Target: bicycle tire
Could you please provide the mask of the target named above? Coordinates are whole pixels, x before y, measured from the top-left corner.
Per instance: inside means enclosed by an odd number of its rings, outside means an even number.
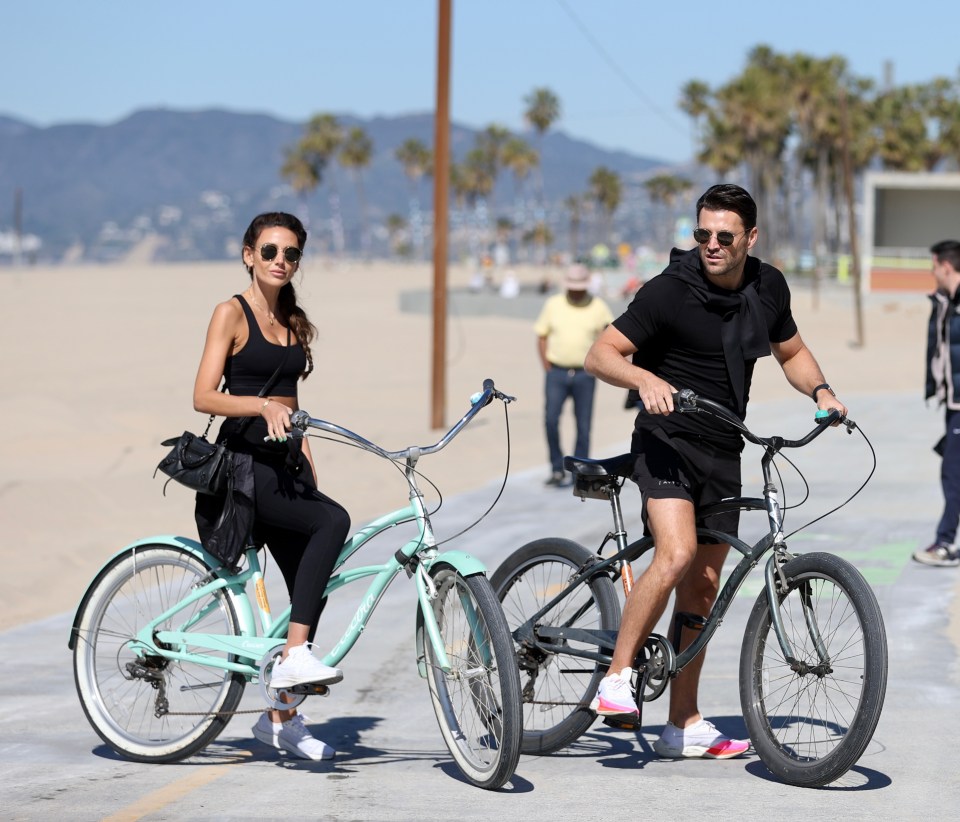
[[[493,790],[501,788],[513,775],[520,757],[521,719],[518,673],[511,640],[502,612],[486,577],[479,575],[464,577],[452,567],[442,564],[431,568],[430,574],[437,591],[432,607],[451,669],[447,674],[439,667],[431,641],[425,641],[428,686],[441,733],[453,759],[467,780],[478,787]]]
[[[220,734],[231,717],[220,713],[233,711],[240,701],[245,683],[244,676],[200,664],[134,654],[127,646],[141,626],[178,603],[198,580],[208,576],[212,569],[191,552],[171,546],[155,544],[141,546],[117,557],[99,576],[83,599],[73,656],[75,685],[84,713],[97,734],[118,754],[134,761],[156,763],[179,761],[201,750]],[[168,627],[190,625],[191,632],[239,635],[240,627],[232,602],[222,589],[174,614],[163,624]],[[154,683],[162,684],[169,712],[158,718],[155,713],[161,691]],[[128,663],[142,670],[139,676],[127,668]],[[141,674],[147,668],[155,682]]]
[[[766,591],[760,594],[750,614],[743,641],[740,665],[741,704],[748,731],[756,752],[770,772],[789,784],[813,788],[831,783],[848,771],[859,759],[872,738],[882,710],[886,689],[888,654],[883,618],[873,591],[858,570],[848,562],[831,554],[813,553],[793,558],[783,569],[789,588],[780,598],[779,612],[797,660],[815,667],[821,662],[803,612],[803,597],[808,594],[811,613],[829,659],[829,668],[802,673],[791,670],[783,655],[772,623]]]
[[[578,657],[570,657],[517,646],[516,651],[520,673],[524,728],[521,750],[524,754],[542,755],[557,752],[572,743],[590,728],[597,717],[589,707],[606,667]],[[558,593],[595,555],[576,542],[559,538],[543,538],[524,545],[505,559],[492,576],[491,583],[503,608],[509,630],[513,632]],[[582,585],[583,593],[570,595],[538,621],[541,625],[617,631],[620,621],[620,608],[615,586],[608,576],[599,574]],[[596,646],[570,642],[571,646],[594,650]]]

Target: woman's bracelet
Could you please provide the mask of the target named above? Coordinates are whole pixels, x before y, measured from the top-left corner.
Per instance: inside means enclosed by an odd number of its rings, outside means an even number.
[[[259,413],[262,417],[264,411],[268,405],[271,401],[271,398],[268,397],[262,406]]]

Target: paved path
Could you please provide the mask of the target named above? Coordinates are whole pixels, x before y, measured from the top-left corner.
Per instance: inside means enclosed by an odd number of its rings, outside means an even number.
[[[790,540],[795,551],[832,550],[859,564],[875,588],[888,626],[890,674],[885,710],[873,741],[857,766],[837,784],[815,792],[774,782],[754,754],[724,762],[664,762],[650,750],[666,716],[666,699],[647,705],[641,735],[608,729],[599,723],[567,750],[552,757],[523,757],[512,784],[493,794],[462,783],[442,744],[425,687],[413,665],[413,594],[402,576],[380,605],[370,629],[344,663],[346,678],[330,698],[307,701],[311,728],[341,751],[334,763],[311,763],[282,756],[252,740],[248,732],[253,717],[236,717],[219,740],[191,760],[172,766],[139,765],[114,757],[89,727],[75,698],[67,641],[70,613],[1,633],[0,648],[5,663],[0,674],[0,800],[6,819],[311,819],[402,820],[426,818],[554,820],[560,818],[590,820],[623,814],[697,820],[719,813],[745,819],[797,817],[812,808],[818,818],[941,819],[955,816],[960,771],[956,744],[960,698],[958,570],[921,568],[907,558],[928,537],[939,510],[935,458],[930,451],[940,419],[911,398],[874,396],[848,399],[880,455],[880,467],[866,491],[838,513]],[[593,545],[608,526],[604,504],[573,499],[568,491],[543,489],[539,470],[511,477],[503,498],[490,516],[458,543],[494,568],[510,550],[531,539],[553,533]],[[831,431],[795,459],[813,488],[809,503],[789,515],[788,526],[796,528],[856,489],[869,466],[863,441]],[[702,688],[702,708],[725,732],[744,735],[736,679],[741,633],[759,581],[749,581],[711,646]],[[795,435],[808,429],[810,405],[797,400],[755,405],[749,420],[759,432]],[[491,485],[447,501],[435,520],[441,536],[455,533],[489,505],[498,487]],[[323,620],[328,631],[349,618],[353,602],[333,602]],[[787,468],[783,469],[787,504],[801,499],[803,486]],[[748,489],[759,477],[748,455],[743,479]],[[256,688],[248,688],[241,707],[257,709]],[[749,540],[764,523],[744,523],[743,534]],[[280,596],[276,572],[270,589],[275,604]],[[634,512],[627,527],[639,532]]]

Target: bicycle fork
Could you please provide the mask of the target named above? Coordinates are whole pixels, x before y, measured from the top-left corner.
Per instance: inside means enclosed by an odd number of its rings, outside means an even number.
[[[765,567],[765,586],[772,623],[784,658],[791,670],[803,676],[811,672],[821,677],[832,672],[830,659],[818,627],[812,604],[810,584],[806,582],[802,583],[799,590],[801,604],[808,633],[817,652],[819,664],[811,665],[796,658],[780,614],[780,590],[786,595],[789,589],[789,582],[783,571],[784,564],[792,558],[787,551],[782,532],[782,516],[778,501],[777,489],[767,478],[764,493],[771,529],[775,534],[773,552]]]

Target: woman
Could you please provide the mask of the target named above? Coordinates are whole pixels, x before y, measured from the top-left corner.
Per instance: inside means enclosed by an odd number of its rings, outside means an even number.
[[[259,544],[266,543],[282,573],[291,599],[290,624],[281,660],[273,666],[271,686],[287,689],[295,684],[339,682],[343,673],[320,662],[308,649],[324,603],[323,593],[350,526],[349,515],[341,506],[318,491],[314,466],[307,440],[286,439],[292,412],[298,409],[297,378],[305,379],[314,366],[310,346],[317,332],[297,303],[292,279],[298,269],[307,233],[297,217],[281,212],[261,214],[254,219],[244,235],[242,258],[251,280],[248,290],[216,306],[209,327],[194,389],[195,410],[226,417],[218,439],[226,439],[231,449],[252,456],[255,489],[253,538]],[[270,710],[261,716],[252,731],[259,740],[308,760],[331,758],[335,750],[310,734],[296,710]],[[223,501],[198,493],[195,515],[202,540],[206,540],[219,516]],[[276,371],[277,375],[265,396],[258,396]]]

